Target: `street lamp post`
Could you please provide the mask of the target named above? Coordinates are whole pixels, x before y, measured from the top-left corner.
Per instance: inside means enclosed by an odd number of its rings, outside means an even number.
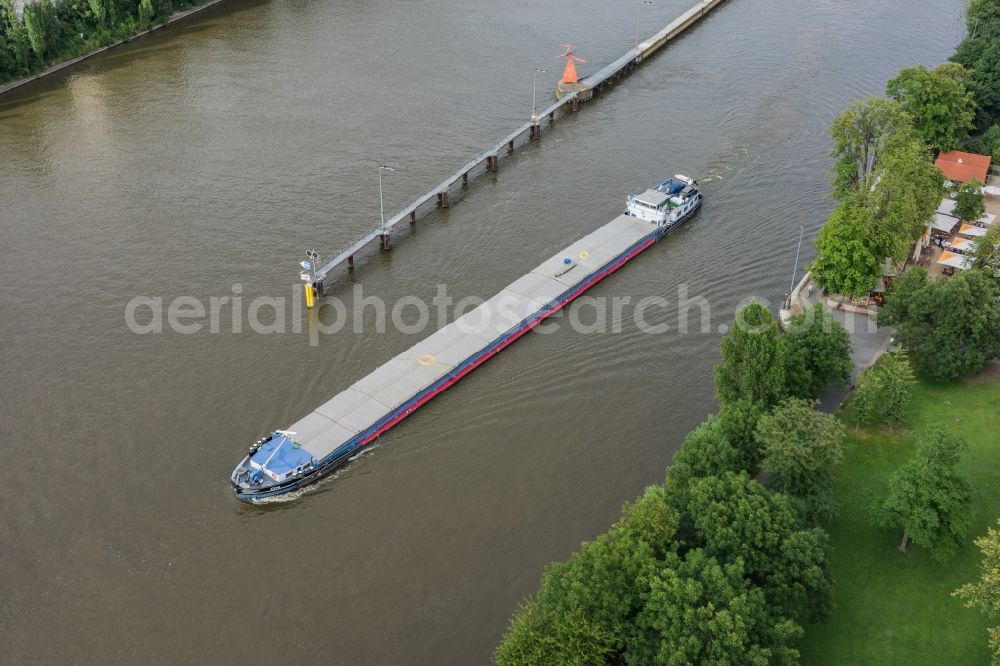
[[[532,123],[537,124],[536,99],[536,93],[537,73],[546,73],[545,69],[535,68],[533,77],[532,96],[532,110],[531,119]]]
[[[382,228],[382,247],[387,249],[389,245],[386,241],[386,236],[390,235],[385,227],[385,203],[382,197],[382,171],[395,171],[395,169],[384,164],[378,164],[378,195],[379,223]]]
[[[652,0],[640,0],[638,13],[637,20],[637,24],[635,42],[635,49],[638,54],[639,35],[640,31],[641,15],[643,5],[649,5],[653,4]]]

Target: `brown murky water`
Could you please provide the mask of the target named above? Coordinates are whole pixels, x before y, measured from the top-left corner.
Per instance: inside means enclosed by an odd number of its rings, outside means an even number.
[[[133,296],[211,298],[242,289],[243,300],[294,293],[296,264],[309,245],[328,253],[378,221],[376,162],[398,166],[386,179],[387,209],[402,206],[528,117],[534,67],[545,67],[538,90],[549,93],[559,72],[558,44],[573,40],[591,70],[621,54],[634,41],[635,7],[630,3],[491,3],[274,0],[224,4],[193,20],[0,100],[0,338],[3,348],[0,405],[4,478],[0,492],[0,639],[5,661],[36,663],[485,663],[518,601],[535,589],[543,566],[609,526],[623,502],[658,480],[684,434],[714,408],[710,379],[722,325],[751,293],[777,302],[788,285],[800,224],[813,235],[827,211],[828,122],[850,99],[877,93],[900,66],[943,61],[961,36],[961,2],[733,0],[633,76],[473,187],[463,202],[420,223],[389,255],[373,254],[331,291],[351,304],[353,282],[392,304],[405,295],[431,298],[440,282],[454,297],[487,296],[620,211],[624,195],[678,172],[699,176],[708,200],[699,218],[594,289],[593,297],[666,297],[672,305],[647,317],[672,327],[658,336],[639,332],[627,306],[621,333],[582,334],[565,325],[550,335],[529,335],[397,428],[339,477],[292,503],[250,508],[233,499],[226,476],[251,439],[293,421],[415,341],[400,332],[322,335],[310,346],[308,320],[301,334],[212,333],[135,335],[125,326],[125,305]],[[709,334],[676,332],[678,286],[712,304]],[[644,8],[643,33],[659,29],[686,6],[672,0]]]

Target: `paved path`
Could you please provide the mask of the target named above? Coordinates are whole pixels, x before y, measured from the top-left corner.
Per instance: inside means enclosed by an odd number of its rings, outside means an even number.
[[[852,348],[851,356],[854,366],[851,377],[851,386],[853,387],[860,372],[874,363],[883,352],[888,348],[893,330],[888,326],[878,326],[875,317],[829,308],[834,318],[845,327],[850,337]],[[830,413],[837,410],[845,399],[849,389],[828,389],[820,398],[819,410]],[[809,289],[803,289],[798,300],[813,305],[820,301],[820,291],[817,286],[811,295],[807,295]]]

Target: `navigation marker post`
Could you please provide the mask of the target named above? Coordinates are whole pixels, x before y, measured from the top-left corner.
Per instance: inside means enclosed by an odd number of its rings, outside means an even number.
[[[531,127],[529,133],[529,138],[533,139],[538,137],[540,133],[540,127],[538,123],[537,107],[536,102],[536,93],[537,73],[546,73],[545,69],[535,68],[533,77],[532,94],[532,112],[530,117],[531,123]]]
[[[305,299],[307,308],[312,309],[315,305],[316,298],[319,291],[316,286],[316,264],[321,256],[315,250],[311,249],[306,251],[307,261],[301,261],[300,266],[308,272],[300,272],[300,279],[304,280]]]

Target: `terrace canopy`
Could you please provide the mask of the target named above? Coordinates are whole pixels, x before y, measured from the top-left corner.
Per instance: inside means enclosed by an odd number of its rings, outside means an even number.
[[[972,258],[945,250],[938,259],[937,263],[954,268],[963,269],[970,268],[973,262]]]
[[[933,224],[934,229],[947,233],[951,233],[952,230],[959,221],[957,218],[941,213],[936,213]]]
[[[968,239],[960,238],[956,238],[949,242],[951,243],[947,246],[952,250],[958,250],[963,252],[972,251],[972,241]]]
[[[976,237],[980,237],[986,235],[987,231],[985,228],[963,223],[957,233],[965,236]]]
[[[946,198],[941,201],[941,203],[937,209],[938,213],[946,215],[953,215],[957,203],[954,199]]]

